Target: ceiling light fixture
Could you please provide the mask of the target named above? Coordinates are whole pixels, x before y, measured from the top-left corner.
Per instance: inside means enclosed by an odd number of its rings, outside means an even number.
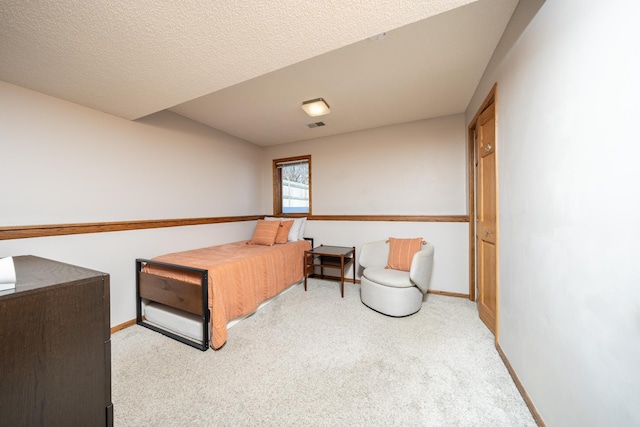
[[[311,100],[305,101],[302,104],[302,108],[309,116],[313,117],[325,115],[330,113],[329,106],[323,98],[319,98]]]

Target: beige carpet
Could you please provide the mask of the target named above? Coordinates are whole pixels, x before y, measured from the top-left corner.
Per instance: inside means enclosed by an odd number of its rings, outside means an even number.
[[[131,327],[112,335],[112,389],[116,426],[468,426],[536,426],[534,421],[495,349],[492,336],[480,321],[474,304],[464,299],[429,294],[421,312],[405,318],[391,318],[372,311],[359,301],[359,286],[346,283],[345,298],[340,298],[338,283],[311,279],[306,294],[302,286],[297,286],[252,316],[230,329],[227,344],[220,350],[202,352],[139,326]]]

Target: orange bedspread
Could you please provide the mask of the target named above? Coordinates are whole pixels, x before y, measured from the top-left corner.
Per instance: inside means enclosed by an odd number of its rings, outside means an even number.
[[[249,244],[245,241],[158,256],[152,260],[208,270],[209,278],[208,304],[211,311],[211,348],[218,349],[227,341],[227,323],[234,318],[253,312],[260,303],[276,295],[283,290],[302,279],[304,251],[312,248],[308,241],[302,240],[297,242],[267,246]],[[166,270],[162,267],[147,265],[144,271],[196,283],[200,283],[197,277]]]

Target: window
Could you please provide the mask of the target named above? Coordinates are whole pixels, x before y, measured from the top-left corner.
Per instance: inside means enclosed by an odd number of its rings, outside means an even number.
[[[288,214],[292,215],[299,214],[311,214],[311,155],[273,160],[274,205],[274,214],[279,215]]]

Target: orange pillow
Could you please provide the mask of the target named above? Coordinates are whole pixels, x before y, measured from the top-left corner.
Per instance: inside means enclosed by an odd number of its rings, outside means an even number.
[[[386,268],[405,271],[410,271],[410,268],[413,257],[416,253],[420,251],[423,238],[398,239],[394,238],[389,238],[389,251],[388,262]]]
[[[280,221],[272,221],[258,220],[257,224],[252,237],[250,241],[253,244],[266,245],[270,246],[274,244],[278,230],[280,227]]]
[[[280,244],[287,243],[288,239],[288,235],[291,228],[294,222],[293,220],[290,220],[286,221],[281,221],[280,226],[278,229],[277,234],[275,239],[275,243]]]

